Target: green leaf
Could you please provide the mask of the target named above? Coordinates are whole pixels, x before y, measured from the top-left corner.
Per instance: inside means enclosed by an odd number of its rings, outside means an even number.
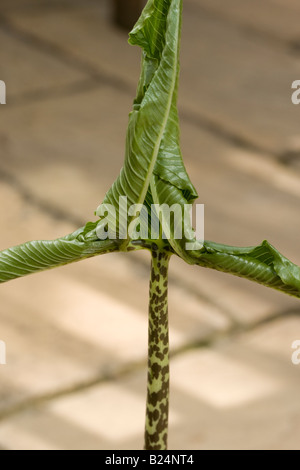
[[[149,0],[138,22],[130,34],[129,42],[133,45],[138,45],[143,49],[142,70],[136,97],[129,121],[127,135],[125,161],[119,177],[108,192],[102,205],[111,204],[116,208],[119,223],[122,233],[126,232],[128,226],[132,219],[125,220],[118,211],[119,196],[128,196],[128,207],[134,204],[142,204],[146,201],[151,201],[157,204],[167,203],[171,205],[175,203],[182,205],[193,202],[197,198],[197,194],[187,175],[183,162],[179,142],[179,125],[177,107],[177,101],[182,0]],[[171,227],[171,237],[170,242],[174,249],[183,256],[187,256],[184,250],[179,247],[180,241],[174,240],[174,227]],[[126,247],[129,241],[125,239],[124,246]],[[96,212],[100,216],[100,207]]]
[[[118,250],[118,245],[112,240],[92,242],[85,240],[83,236],[84,229],[80,229],[73,233],[63,238],[52,241],[32,241],[0,252],[0,283],[4,282],[38,272],[64,265],[94,256]]]
[[[254,247],[242,248],[223,245],[211,242],[205,242],[203,249],[198,252],[191,252],[194,264],[214,269],[248,279],[291,295],[296,297],[300,297],[300,267],[294,264],[282,255],[267,241],[263,241],[261,245]]]
[[[143,50],[142,69],[135,101],[129,118],[124,165],[118,178],[108,192],[103,203],[97,211],[101,218],[99,222],[88,222],[86,226],[67,236],[53,241],[33,241],[0,252],[0,283],[32,273],[59,266],[100,254],[123,250],[138,249],[138,245],[130,244],[127,234],[128,225],[138,216],[134,215],[125,219],[119,212],[119,197],[127,196],[127,209],[134,204],[145,204],[148,212],[140,217],[143,225],[151,211],[151,204],[166,204],[171,208],[175,203],[183,210],[183,205],[193,203],[197,194],[185,170],[180,149],[180,139],[177,103],[182,0],[149,0],[139,20],[130,35],[129,43],[140,46]],[[189,263],[218,270],[240,276],[300,298],[300,268],[288,260],[266,241],[257,247],[241,248],[206,242],[201,250],[186,252],[185,247],[186,241],[194,241],[194,235],[189,221],[182,219],[181,225],[187,229],[182,240],[175,240],[176,227],[174,222],[163,216],[162,228],[165,233],[170,230],[169,243],[175,253]],[[117,240],[100,240],[97,235],[99,227],[105,227],[109,219],[102,214],[107,204],[112,204],[118,217],[119,230]],[[123,241],[124,231],[127,238]],[[152,215],[154,219],[159,215]]]

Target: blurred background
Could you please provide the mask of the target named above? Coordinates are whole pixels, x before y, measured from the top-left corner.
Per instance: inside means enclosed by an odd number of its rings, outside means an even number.
[[[144,1],[135,0],[2,0],[0,8],[0,79],[7,83],[7,106],[0,106],[0,250],[33,239],[52,239],[67,234],[94,218],[94,211],[118,174],[123,161],[126,126],[140,70],[140,50],[127,44],[127,34]],[[299,216],[300,186],[300,107],[291,104],[292,82],[300,78],[300,3],[296,0],[184,0],[179,108],[182,132],[182,147],[187,169],[199,194],[199,202],[205,204],[206,239],[239,246],[256,245],[266,238],[295,263],[300,264]],[[145,252],[128,255],[113,254],[1,285],[0,337],[7,345],[7,366],[0,366],[0,447],[6,449],[137,449],[143,446],[146,383],[147,317],[149,256]],[[300,338],[300,301],[239,279],[188,265],[175,258],[171,260],[170,309],[172,361],[171,380],[170,449],[299,449],[300,417],[300,366],[291,364],[292,342]]]

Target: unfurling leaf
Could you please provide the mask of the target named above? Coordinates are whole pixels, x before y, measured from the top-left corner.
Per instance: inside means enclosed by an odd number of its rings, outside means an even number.
[[[214,269],[248,279],[297,297],[300,297],[300,267],[294,264],[282,255],[267,241],[263,241],[263,243],[257,247],[241,248],[228,246],[210,242],[205,242],[203,249],[198,252],[193,252],[194,260],[194,264]]]
[[[112,240],[88,242],[79,239],[83,229],[79,230],[65,237],[51,241],[31,241],[18,246],[7,249],[0,252],[0,283],[4,282],[31,274],[85,259],[90,257],[115,251],[118,249],[118,245]]]
[[[142,68],[137,94],[129,120],[127,135],[125,161],[119,177],[108,192],[104,200],[104,204],[111,204],[116,208],[119,218],[118,222],[123,234],[132,219],[122,220],[118,210],[120,196],[128,196],[128,209],[131,205],[148,203],[161,204],[166,203],[170,206],[176,203],[182,207],[182,214],[184,204],[191,203],[197,198],[197,194],[185,170],[180,149],[177,103],[182,0],[150,0],[144,10],[138,22],[130,34],[129,42],[133,45],[138,45],[143,49]],[[174,240],[174,227],[170,227],[171,236],[169,241],[174,250],[182,257],[187,256],[183,247],[184,240]],[[124,247],[128,244],[129,240],[124,240]],[[162,220],[163,229],[166,221]],[[100,216],[100,207],[97,212]]]

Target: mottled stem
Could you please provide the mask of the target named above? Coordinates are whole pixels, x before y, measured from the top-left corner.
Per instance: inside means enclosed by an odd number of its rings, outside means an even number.
[[[168,315],[168,269],[170,257],[170,253],[166,251],[157,249],[152,249],[152,261],[150,287],[149,322],[148,383],[146,418],[145,441],[145,450],[167,450],[168,428],[169,396],[169,338]]]

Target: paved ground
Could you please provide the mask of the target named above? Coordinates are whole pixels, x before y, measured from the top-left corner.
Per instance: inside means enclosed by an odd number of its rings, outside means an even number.
[[[110,24],[110,0],[2,0],[0,10],[0,79],[7,81],[7,105],[0,108],[0,249],[32,239],[51,239],[70,232],[93,217],[93,212],[118,173],[123,159],[126,124],[139,71],[140,51],[127,45],[126,34]],[[291,104],[291,83],[300,77],[300,5],[296,0],[226,0],[185,0],[180,101],[182,145],[188,170],[206,208],[206,238],[229,244],[254,245],[266,238],[299,265],[300,139],[299,128],[300,108]],[[0,338],[7,343],[7,366],[0,366],[0,447],[7,449],[129,449],[142,447],[146,374],[148,255],[141,253],[130,255],[111,255],[1,285]],[[300,304],[296,300],[239,279],[189,266],[174,258],[171,271],[170,308],[172,358],[170,449],[299,449],[300,413],[300,366],[291,365],[291,343],[300,337]]]

